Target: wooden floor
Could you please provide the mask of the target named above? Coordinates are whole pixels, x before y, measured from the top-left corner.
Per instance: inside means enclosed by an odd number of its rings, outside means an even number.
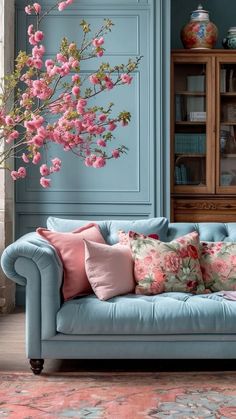
[[[166,360],[98,360],[71,360],[45,360],[44,372],[55,372],[82,371],[174,371],[230,371],[235,370],[235,360],[191,360],[176,360],[172,361]],[[7,371],[26,372],[30,371],[28,360],[25,355],[25,318],[24,311],[19,308],[12,314],[0,316],[0,371]]]

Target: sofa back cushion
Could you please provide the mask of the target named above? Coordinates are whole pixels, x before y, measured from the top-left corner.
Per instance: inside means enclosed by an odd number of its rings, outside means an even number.
[[[55,248],[63,264],[64,276],[62,291],[65,300],[68,300],[77,296],[86,295],[92,293],[92,289],[86,275],[84,257],[84,244],[83,239],[94,241],[100,243],[105,243],[98,226],[93,223],[91,223],[72,232],[55,232],[42,228],[37,228],[37,233],[41,235],[45,239]]]
[[[147,235],[152,234],[157,234],[161,240],[165,241],[167,236],[168,224],[167,218],[161,217],[154,218],[135,220],[100,220],[95,222],[99,226],[102,234],[107,244],[113,245],[119,241],[118,236],[118,231],[121,230],[127,232],[130,230]],[[79,220],[65,219],[53,217],[49,217],[47,220],[47,227],[49,230],[61,232],[70,232],[75,229],[77,229],[94,221],[83,220]]]
[[[166,239],[165,241],[170,241],[176,238],[192,232],[196,230],[199,234],[200,241],[213,242],[221,242],[219,241],[228,242],[236,242],[236,223],[217,223],[213,222],[203,223],[195,223],[185,222],[179,223],[169,223]]]

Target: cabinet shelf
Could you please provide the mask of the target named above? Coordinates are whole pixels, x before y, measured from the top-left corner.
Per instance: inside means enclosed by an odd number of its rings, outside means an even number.
[[[206,158],[206,154],[196,153],[175,153],[175,164],[177,164],[182,160],[187,158],[188,159],[197,158],[199,159]]]
[[[221,121],[220,124],[223,125],[236,125],[236,121]]]
[[[176,95],[191,96],[206,96],[206,92],[198,92],[182,91],[176,91],[175,93]]]
[[[204,157],[207,155],[203,153],[175,153],[175,156],[182,157]],[[236,153],[234,156],[236,157]]]
[[[225,153],[221,155],[221,158],[226,158],[224,159],[231,158],[236,158],[236,154],[235,153],[229,154],[225,154]]]
[[[221,92],[220,94],[221,96],[232,97],[236,97],[236,92]]]
[[[206,121],[175,121],[175,124],[178,125],[206,125]]]

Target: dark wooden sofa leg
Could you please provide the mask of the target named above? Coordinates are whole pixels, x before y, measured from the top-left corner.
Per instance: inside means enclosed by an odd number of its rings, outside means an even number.
[[[31,370],[32,370],[35,375],[39,375],[43,369],[44,361],[44,359],[30,359]]]

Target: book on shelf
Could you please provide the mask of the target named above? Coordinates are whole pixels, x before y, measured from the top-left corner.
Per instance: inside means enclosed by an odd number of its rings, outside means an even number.
[[[188,183],[187,176],[187,169],[185,165],[183,164],[179,165],[181,166],[176,165],[175,168],[175,182],[177,185],[181,185],[186,184]]]
[[[200,121],[198,122],[204,121],[202,122],[206,121],[206,112],[195,111],[193,112],[189,112],[188,116],[188,120],[193,122],[196,121],[194,122]]]
[[[181,174],[181,178],[182,184],[187,184],[187,170],[185,165],[183,164],[181,164],[180,167]]]
[[[181,103],[182,99],[180,94],[176,94],[175,97],[175,119],[176,121],[180,121],[183,120],[182,115],[182,105]]]
[[[226,76],[227,70],[225,69],[221,69],[220,72],[220,91],[221,93],[225,93],[226,91]]]
[[[175,136],[175,153],[178,154],[192,154],[190,153],[199,154],[204,154],[206,150],[206,134],[202,133],[176,133]]]
[[[234,90],[234,82],[233,77],[234,73],[234,69],[230,69],[229,76],[229,84],[228,88],[229,92],[233,92]]]
[[[180,94],[176,94],[175,97],[175,120],[178,121],[185,121],[186,119],[186,101],[184,97]]]
[[[205,98],[203,97],[193,97],[189,96],[191,97],[187,97],[187,119],[191,121],[193,119],[189,119],[191,114],[193,118],[194,113],[195,115],[205,112]]]
[[[175,183],[178,185],[182,183],[181,178],[181,171],[179,166],[175,166]]]
[[[205,90],[205,75],[190,75],[192,76],[187,76],[187,90],[190,92],[204,92]]]

